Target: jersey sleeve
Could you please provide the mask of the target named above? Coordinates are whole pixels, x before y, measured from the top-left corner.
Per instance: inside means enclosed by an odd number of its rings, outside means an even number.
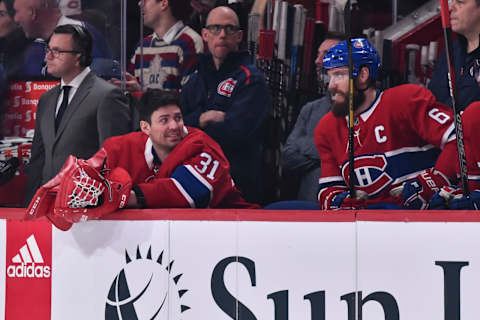
[[[334,157],[334,153],[329,142],[329,140],[325,133],[328,132],[328,120],[325,116],[319,123],[319,124],[315,130],[314,139],[316,145],[319,153],[321,164],[321,174],[319,180],[319,190],[318,199],[319,205],[322,210],[329,210],[331,202],[334,196],[342,192],[347,191],[347,188],[344,180],[340,173],[340,170]]]
[[[169,177],[159,177],[147,183],[143,183],[138,185],[145,197],[147,208],[201,208],[216,207],[232,188],[232,181],[229,172],[229,165],[226,159],[213,148],[206,147],[183,160],[171,173]]]
[[[480,117],[480,102],[474,102],[466,108],[466,110],[462,115],[464,145],[467,164],[467,171],[470,190],[480,190],[480,151],[477,145],[480,140],[480,130],[478,130],[478,124]],[[435,169],[445,174],[453,184],[460,183],[460,175],[458,151],[456,141],[455,140],[448,143],[440,155],[436,163]]]
[[[443,149],[447,143],[455,139],[455,134],[452,109],[438,102],[430,91],[418,85],[404,85],[399,92],[400,95],[402,90],[406,90],[405,95],[409,97],[410,101],[400,108],[398,108],[408,120],[410,124],[410,129],[417,133],[418,136],[426,142],[433,145],[438,148]]]

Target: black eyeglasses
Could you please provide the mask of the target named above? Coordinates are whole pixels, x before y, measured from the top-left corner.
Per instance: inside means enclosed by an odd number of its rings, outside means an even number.
[[[51,53],[53,56],[53,57],[57,58],[59,57],[61,53],[80,53],[80,51],[68,50],[63,50],[53,49],[48,46],[46,46],[45,49],[45,54]]]
[[[227,25],[212,24],[205,27],[208,30],[213,34],[215,35],[219,35],[222,29],[226,31],[224,32],[228,35],[232,35],[239,31],[241,27],[229,24]]]

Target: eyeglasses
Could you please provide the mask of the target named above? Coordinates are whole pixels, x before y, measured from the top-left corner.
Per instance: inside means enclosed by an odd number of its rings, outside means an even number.
[[[214,35],[218,35],[220,34],[222,29],[224,30],[227,35],[232,35],[239,31],[240,29],[240,27],[239,26],[231,25],[232,24],[224,25],[213,24],[205,27],[208,30]]]
[[[80,53],[80,51],[68,50],[63,50],[53,49],[48,46],[46,46],[45,49],[45,54],[51,53],[53,56],[53,57],[57,58],[59,57],[61,53]]]

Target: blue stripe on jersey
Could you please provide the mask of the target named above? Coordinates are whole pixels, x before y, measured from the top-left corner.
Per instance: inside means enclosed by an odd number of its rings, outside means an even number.
[[[201,181],[184,166],[183,165],[176,168],[171,177],[179,182],[183,188],[193,200],[196,208],[207,208],[209,204],[211,197],[211,193],[208,187],[204,185]]]
[[[432,148],[424,151],[406,152],[393,156],[387,157],[387,166],[385,171],[391,176],[394,180],[425,169],[429,168],[434,167],[436,159],[437,159],[441,151],[437,148]]]

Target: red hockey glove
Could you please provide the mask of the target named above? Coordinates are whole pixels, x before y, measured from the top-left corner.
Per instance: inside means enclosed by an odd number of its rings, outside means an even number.
[[[25,220],[30,220],[44,216],[46,216],[48,212],[53,212],[53,208],[56,196],[59,189],[59,186],[64,176],[70,172],[74,167],[77,159],[71,155],[64,164],[62,168],[58,174],[38,189],[31,201],[26,211]]]
[[[57,194],[53,216],[57,219],[63,219],[68,222],[71,223],[95,219],[124,207],[127,205],[131,189],[132,183],[130,176],[127,171],[122,168],[116,168],[112,170],[105,170],[103,174],[91,166],[85,161],[79,159],[79,167],[70,177],[66,177],[62,182],[60,186],[60,192]]]
[[[445,186],[450,184],[449,180],[439,171],[432,169],[428,169],[421,172],[416,178],[406,182],[403,184],[402,195],[404,205],[407,209],[420,210],[427,209],[429,201],[435,192],[439,191],[441,187]]]

